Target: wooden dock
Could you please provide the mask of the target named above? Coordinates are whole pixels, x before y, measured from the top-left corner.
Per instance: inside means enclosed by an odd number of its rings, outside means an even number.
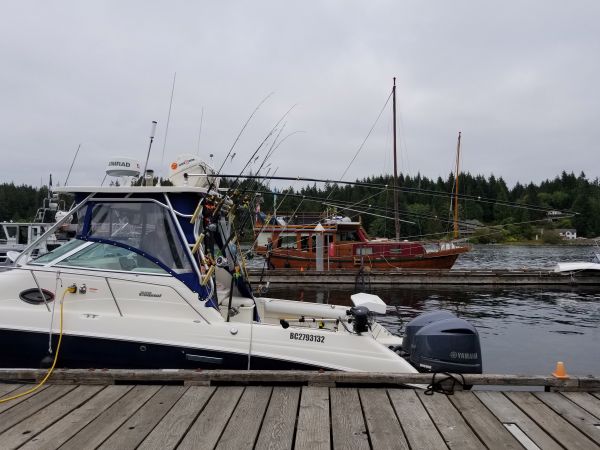
[[[383,270],[360,270],[357,266],[356,270],[345,270],[341,269],[326,271],[283,269],[270,270],[254,269],[249,269],[249,280],[254,287],[269,282],[275,284],[339,284],[352,285],[361,284],[384,285],[502,285],[537,286],[571,286],[575,285],[590,286],[600,285],[600,273],[592,274],[580,273],[572,275],[567,275],[545,270],[524,269],[518,270],[426,270],[407,269]]]
[[[425,390],[399,387],[406,380],[421,383],[431,382],[432,374],[353,374],[333,372],[224,372],[166,371],[58,371],[49,384],[28,396],[0,404],[0,449],[47,449],[172,449],[410,449],[522,449],[600,449],[600,379],[591,377],[564,380],[542,377],[516,377],[500,375],[467,375],[465,381],[502,386],[503,391],[477,390],[428,395]],[[44,372],[1,370],[0,399],[32,388],[21,381],[38,379]],[[514,391],[515,385],[539,388],[535,391]],[[567,390],[560,392],[543,392],[543,387]]]

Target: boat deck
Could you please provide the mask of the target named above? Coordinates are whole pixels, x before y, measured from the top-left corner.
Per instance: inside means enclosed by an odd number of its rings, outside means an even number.
[[[348,374],[311,374],[304,376],[289,372],[280,383],[273,382],[275,375],[259,376],[230,373],[223,376],[190,375],[171,377],[177,382],[185,379],[186,385],[165,385],[166,372],[160,376],[132,375],[137,384],[118,384],[126,379],[127,375],[112,377],[105,372],[88,372],[88,377],[81,371],[77,376],[61,375],[31,395],[0,404],[0,448],[5,449],[74,449],[101,448],[124,449],[214,448],[225,449],[408,449],[561,448],[600,449],[600,392],[492,391],[488,390],[458,391],[449,396],[438,392],[428,396],[425,390],[400,388],[389,382],[402,378]],[[567,389],[599,389],[598,379],[563,381],[537,378],[538,384]],[[503,376],[480,376],[466,379],[492,382],[504,380],[510,386],[521,382],[533,386],[533,378]],[[30,389],[30,383],[0,384],[0,398]],[[414,380],[425,380],[424,374],[418,374]],[[7,379],[25,379],[14,374]],[[209,385],[189,385],[194,381]],[[154,381],[162,384],[145,384]],[[104,384],[111,380],[116,384]]]

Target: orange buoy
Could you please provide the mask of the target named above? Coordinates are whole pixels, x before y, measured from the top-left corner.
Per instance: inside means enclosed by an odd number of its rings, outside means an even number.
[[[569,376],[566,371],[565,364],[561,361],[556,362],[556,366],[555,371],[551,374],[556,378],[563,379],[567,379],[570,377]]]

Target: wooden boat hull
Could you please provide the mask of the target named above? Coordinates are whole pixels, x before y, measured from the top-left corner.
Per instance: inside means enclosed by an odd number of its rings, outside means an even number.
[[[422,269],[451,269],[459,255],[469,251],[468,247],[459,247],[446,250],[442,250],[404,257],[383,257],[376,255],[371,255],[348,257],[324,257],[324,269],[357,269],[361,267],[368,267],[381,270],[401,268]],[[313,254],[294,251],[273,251],[270,256],[270,268],[279,269],[314,270],[316,266],[316,260]]]

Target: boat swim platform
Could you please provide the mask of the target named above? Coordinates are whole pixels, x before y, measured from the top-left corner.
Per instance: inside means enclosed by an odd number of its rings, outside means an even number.
[[[359,270],[338,269],[326,271],[283,269],[266,270],[251,268],[248,273],[250,282],[254,287],[269,282],[275,284],[338,284],[355,285],[359,284],[386,285],[493,285],[563,286],[584,285],[600,285],[600,273],[595,274],[579,273],[571,275],[558,273],[548,270],[525,269],[517,270],[445,270],[427,269]]]
[[[405,383],[431,383],[433,374],[384,374],[378,373],[152,370],[58,370],[38,391],[0,405],[0,448],[45,449],[134,449],[368,449],[522,449],[600,449],[600,378],[590,377],[562,379],[540,376],[484,375],[463,375],[466,382],[488,387],[494,386],[496,390],[455,390],[452,395],[401,386]],[[45,371],[4,370],[0,371],[0,399],[32,388],[25,382],[40,379]],[[528,390],[516,390],[516,386],[526,386]]]

